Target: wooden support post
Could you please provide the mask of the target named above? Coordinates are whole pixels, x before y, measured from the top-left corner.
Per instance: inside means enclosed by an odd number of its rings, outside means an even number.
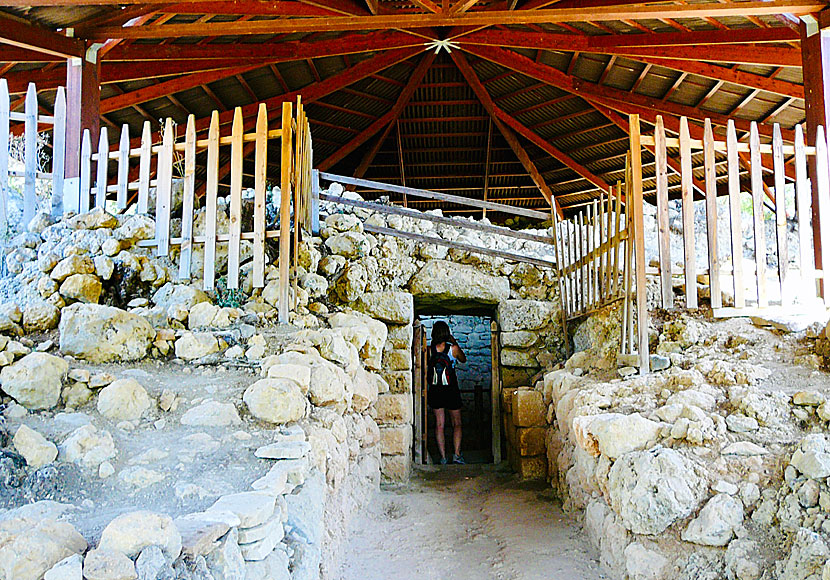
[[[491,422],[492,434],[492,445],[493,463],[497,465],[502,461],[501,450],[501,392],[500,359],[499,353],[500,349],[498,323],[495,321],[491,321],[491,402],[492,418]]]
[[[656,163],[656,189],[659,261],[662,306],[665,310],[672,308],[674,299],[672,283],[670,245],[670,238],[668,208],[668,178],[666,140],[664,125],[662,116],[657,116],[654,135],[655,141],[655,147],[654,151]]]
[[[65,144],[66,150],[65,177],[70,180],[80,176],[80,153],[82,141],[82,134],[84,130],[89,130],[91,143],[96,143],[99,137],[100,117],[100,91],[99,80],[100,66],[96,58],[92,57],[92,61],[87,58],[72,58],[67,61],[66,94],[66,137]],[[78,211],[77,207],[68,206],[64,209]]]
[[[640,136],[640,124],[639,115],[631,115],[629,119],[630,125],[631,161],[631,184],[627,201],[627,209],[632,215],[634,251],[636,256],[635,261],[638,341],[638,349],[640,365],[640,374],[649,373],[648,331],[648,316],[646,304],[646,288],[644,236],[643,196],[642,187],[642,166]]]
[[[5,237],[8,224],[8,210],[9,188],[8,179],[9,157],[10,101],[7,82],[4,78],[0,78],[0,236]]]
[[[692,157],[688,122],[685,116],[680,121],[681,187],[684,256],[684,277],[686,297],[686,307],[692,309],[698,307],[696,268],[694,221]]]
[[[25,123],[24,146],[24,173],[25,171],[23,198],[23,223],[24,229],[34,217],[37,209],[36,186],[37,161],[38,157],[37,146],[37,122],[38,104],[35,85],[30,82],[25,99]]]
[[[284,101],[282,109],[281,164],[281,195],[280,218],[279,287],[280,291],[279,308],[279,322],[286,325],[289,321],[289,276],[290,254],[290,215],[292,152],[292,103]]]
[[[206,214],[205,233],[204,270],[203,274],[205,290],[213,290],[215,282],[216,229],[217,193],[218,193],[219,149],[220,134],[219,127],[219,113],[215,109],[212,114],[208,137],[207,170],[207,178],[205,194],[206,199],[205,210]]]
[[[826,130],[830,116],[830,36],[825,35],[819,28],[819,23],[814,16],[804,16],[800,22],[802,67],[807,128],[807,144],[815,146],[818,127],[823,126]],[[817,187],[812,187],[812,224],[815,268],[823,270],[822,253],[822,237],[820,229],[822,224],[819,214],[819,192]],[[809,167],[809,178],[814,185],[818,182],[817,163],[811,163]],[[823,277],[819,282],[819,293],[823,296],[826,291]]]
[[[722,304],[722,296],[720,286],[720,268],[718,255],[717,234],[718,221],[717,216],[717,189],[713,131],[711,121],[706,119],[704,129],[704,166],[706,189],[705,195],[706,205],[709,269],[710,301],[712,308],[720,308]]]
[[[64,87],[58,87],[55,100],[54,111],[52,166],[52,186],[51,215],[53,219],[60,219],[64,211],[65,152],[66,124],[66,99]]]

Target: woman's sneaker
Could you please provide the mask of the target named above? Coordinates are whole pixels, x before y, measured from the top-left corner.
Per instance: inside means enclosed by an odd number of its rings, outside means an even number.
[[[462,455],[453,455],[453,458],[452,463],[455,464],[464,464],[466,463]]]
[[[446,457],[442,457],[440,460],[440,464],[442,465],[446,465],[447,464],[447,460]]]

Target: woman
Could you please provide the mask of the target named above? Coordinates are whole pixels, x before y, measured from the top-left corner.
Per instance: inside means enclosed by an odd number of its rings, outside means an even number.
[[[454,452],[452,463],[465,464],[461,451],[462,432],[461,411],[462,402],[454,367],[456,362],[466,363],[466,356],[453,337],[446,322],[438,320],[433,326],[428,362],[428,404],[433,410],[436,421],[436,439],[441,457],[440,464],[447,464],[444,433],[445,419],[445,410],[449,411],[453,427],[453,436]]]

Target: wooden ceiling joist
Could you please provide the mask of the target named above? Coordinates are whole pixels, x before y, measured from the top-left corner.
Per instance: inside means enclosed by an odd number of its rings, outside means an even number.
[[[410,100],[416,89],[423,79],[436,56],[434,52],[429,52],[422,59],[411,75],[406,85],[402,90],[394,106],[386,113],[331,155],[318,164],[318,169],[324,172],[362,145],[387,125],[394,123]]]
[[[583,8],[569,8],[533,10],[503,10],[467,12],[462,14],[405,14],[358,16],[336,16],[328,18],[312,18],[304,17],[289,19],[261,20],[246,22],[211,22],[195,24],[170,24],[129,28],[113,27],[101,27],[88,35],[91,40],[155,38],[199,37],[212,36],[237,36],[318,32],[423,28],[441,26],[461,26],[559,23],[614,20],[769,15],[788,13],[798,16],[820,11],[827,6],[822,2],[803,0],[773,0],[765,1],[750,0],[725,4],[717,3],[700,3],[684,5],[658,4],[628,4],[600,7],[587,11]]]
[[[0,44],[8,45],[29,51],[61,58],[84,57],[86,52],[86,46],[82,40],[65,36],[41,27],[30,24],[24,20],[7,15],[0,15]],[[6,51],[5,47],[0,50],[1,56]],[[0,56],[4,61],[10,57]]]

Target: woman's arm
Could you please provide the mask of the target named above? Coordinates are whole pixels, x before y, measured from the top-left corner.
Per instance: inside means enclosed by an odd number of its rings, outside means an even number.
[[[461,348],[454,342],[451,347],[453,356],[458,362],[462,363],[466,363],[466,356]]]

